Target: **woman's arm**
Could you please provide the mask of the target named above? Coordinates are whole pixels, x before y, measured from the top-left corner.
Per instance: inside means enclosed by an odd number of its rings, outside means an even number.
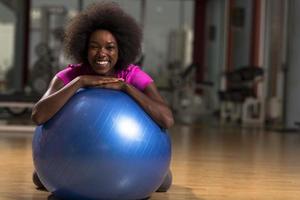
[[[126,84],[124,88],[124,91],[131,95],[144,109],[161,127],[166,128],[170,128],[174,123],[173,115],[172,112],[159,93],[155,84],[151,83],[145,88],[143,92],[141,92],[133,86]]]
[[[159,93],[155,84],[151,83],[145,88],[143,92],[137,89],[133,86],[122,81],[101,85],[101,87],[106,88],[121,90],[125,92],[134,98],[141,106],[152,118],[155,121],[162,127],[165,128],[170,128],[174,123],[173,115],[171,110],[165,102]]]
[[[73,79],[70,83],[65,86],[64,85],[62,81],[58,78],[54,77],[51,82],[48,89],[41,99],[35,104],[32,110],[32,116],[31,114],[32,121],[39,125],[47,121],[57,112],[80,87],[79,77]]]
[[[88,87],[99,86],[103,84],[112,83],[120,81],[120,79],[108,77],[94,76],[85,75],[83,76],[79,76],[74,79],[66,85],[58,78],[55,76],[51,82],[48,89],[41,99],[35,104],[32,110],[32,114],[31,119],[37,124],[41,124],[47,121],[56,114],[71,97],[75,94],[77,90],[83,87]]]

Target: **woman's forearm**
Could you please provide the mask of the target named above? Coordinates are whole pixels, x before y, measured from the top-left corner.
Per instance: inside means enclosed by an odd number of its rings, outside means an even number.
[[[136,89],[135,87],[127,84],[126,83],[122,90],[124,91],[134,98],[147,113],[151,116],[153,120],[157,122],[161,127],[166,128],[170,128],[174,123],[172,112],[169,108],[164,102],[158,101],[149,97],[145,94]]]
[[[61,88],[53,93],[43,97],[41,100],[36,103],[32,110],[32,114],[31,118],[36,124],[40,124],[44,123],[54,116],[63,106],[74,94],[79,88],[81,88],[80,78],[78,77],[73,80],[67,85]]]

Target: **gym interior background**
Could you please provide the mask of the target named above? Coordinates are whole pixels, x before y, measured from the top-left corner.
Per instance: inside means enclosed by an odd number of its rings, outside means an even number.
[[[276,135],[279,144],[284,143],[281,138],[292,137],[294,148],[291,154],[298,152],[300,116],[300,57],[298,53],[300,49],[300,22],[298,24],[300,1],[294,0],[115,0],[141,24],[144,32],[143,53],[137,61],[154,79],[160,91],[172,108],[176,121],[175,128],[171,130],[179,141],[186,141],[186,131],[199,140],[205,134],[213,136],[222,130],[229,129],[229,132],[234,132],[236,137],[249,137],[242,134],[248,131],[259,131],[260,137],[271,132]],[[65,58],[62,52],[62,41],[64,25],[73,16],[94,1],[86,0],[0,0],[0,131],[0,142],[5,152],[12,148],[18,148],[17,144],[11,143],[11,137],[28,138],[22,140],[27,148],[35,127],[30,118],[30,112],[33,105],[45,91],[53,75],[72,61]],[[210,198],[209,194],[197,187],[196,192],[189,199]],[[0,189],[0,193],[9,195],[9,189]],[[27,164],[27,174],[31,173],[31,164]],[[300,174],[293,182],[299,186]],[[180,169],[176,164],[177,158],[175,153],[174,169]],[[175,177],[175,185],[183,182]],[[181,198],[175,195],[171,190],[172,199]],[[2,170],[8,165],[2,164]],[[190,190],[183,190],[189,194]],[[176,141],[174,146],[176,154],[176,145]],[[6,181],[11,181],[8,176]]]
[[[127,11],[132,14],[144,29],[143,53],[139,61],[144,70],[153,76],[162,92],[172,107],[179,121],[190,123],[208,118],[229,122],[237,122],[243,124],[249,124],[274,126],[286,129],[297,129],[300,108],[297,104],[299,97],[300,84],[297,80],[299,62],[297,58],[298,47],[296,13],[293,9],[297,6],[297,1],[284,2],[279,0],[267,1],[234,0],[230,1],[213,0],[207,1],[177,0],[148,1],[144,0],[119,0],[118,3]],[[1,39],[0,68],[1,72],[0,83],[0,101],[3,113],[8,110],[12,114],[19,114],[30,109],[31,104],[37,100],[46,89],[50,80],[57,71],[65,67],[70,61],[65,59],[61,50],[64,24],[79,11],[92,2],[88,0],[18,1],[9,1],[1,0],[0,29]]]

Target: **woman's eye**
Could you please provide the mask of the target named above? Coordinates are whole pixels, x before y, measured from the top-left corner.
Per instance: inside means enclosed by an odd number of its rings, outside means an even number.
[[[94,50],[100,48],[98,46],[94,44],[90,44],[88,47],[89,49],[93,49]]]
[[[108,46],[107,49],[110,50],[114,50],[115,48],[115,46]]]

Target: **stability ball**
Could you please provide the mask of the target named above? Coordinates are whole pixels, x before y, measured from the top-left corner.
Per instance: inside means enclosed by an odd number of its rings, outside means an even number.
[[[38,175],[41,181],[47,189],[59,198],[68,199],[101,199],[105,200],[142,199],[147,197],[159,187],[168,171],[171,157],[171,144],[169,134],[156,124],[146,112],[127,94],[116,90],[92,88],[79,90],[64,106],[56,115],[44,124],[37,127],[33,139],[33,162]]]

